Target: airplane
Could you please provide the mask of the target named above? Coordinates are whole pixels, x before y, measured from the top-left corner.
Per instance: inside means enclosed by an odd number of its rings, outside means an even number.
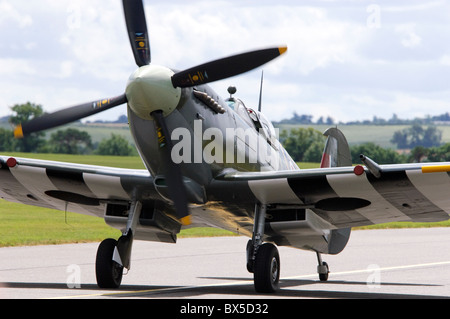
[[[431,222],[448,220],[450,211],[450,199],[448,195],[450,163],[380,165],[362,154],[361,164],[353,165],[348,144],[342,132],[334,126],[323,133],[327,138],[320,166],[315,169],[300,169],[279,142],[274,128],[261,111],[261,97],[257,110],[247,106],[236,96],[236,88],[230,86],[226,100],[219,96],[207,83],[228,78],[257,68],[286,53],[286,46],[256,50],[219,59],[182,71],[152,64],[148,30],[142,0],[123,0],[124,15],[132,52],[138,68],[129,78],[124,93],[118,96],[81,104],[39,117],[17,126],[14,130],[16,138],[66,124],[126,103],[130,131],[146,169],[138,170],[0,156],[0,197],[9,201],[97,216],[123,233],[118,239],[107,238],[99,244],[96,259],[96,280],[100,288],[120,288],[124,269],[130,269],[133,240],[140,240],[175,243],[181,229],[200,226],[218,227],[249,237],[246,249],[246,268],[253,275],[255,291],[266,293],[276,292],[280,285],[280,257],[276,246],[286,246],[311,251],[317,255],[319,280],[326,281],[329,275],[329,265],[321,259],[323,254],[338,254],[344,249],[349,239],[352,227],[396,221]]]

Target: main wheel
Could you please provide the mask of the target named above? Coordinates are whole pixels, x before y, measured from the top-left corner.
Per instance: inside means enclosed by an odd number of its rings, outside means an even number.
[[[100,288],[118,288],[121,284],[123,272],[123,266],[122,266],[113,260],[114,249],[117,245],[117,241],[113,239],[106,239],[101,242],[98,248],[97,252],[96,261],[96,273],[97,283]]]
[[[253,244],[252,240],[249,240],[246,247],[247,261],[246,265],[248,272],[253,273],[254,273],[254,261],[252,260],[253,250]]]
[[[274,292],[278,289],[280,273],[280,260],[278,250],[274,245],[269,243],[265,243],[258,248],[254,265],[254,284],[256,292],[270,293]]]
[[[327,263],[326,262],[322,262],[322,266],[319,266],[318,268],[319,276],[319,280],[324,282],[328,280],[329,272],[329,268]]]

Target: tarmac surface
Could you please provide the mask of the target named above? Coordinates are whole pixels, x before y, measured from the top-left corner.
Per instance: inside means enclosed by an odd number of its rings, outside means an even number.
[[[281,262],[280,291],[275,294],[259,294],[254,291],[252,274],[247,272],[245,264],[245,249],[248,237],[227,237],[179,239],[177,244],[170,244],[136,241],[133,246],[131,268],[123,278],[121,287],[115,291],[97,288],[95,276],[95,259],[98,243],[43,246],[0,248],[0,299],[38,299],[42,298],[87,299],[126,299],[130,298],[147,299],[163,298],[226,299],[250,299],[299,298],[450,298],[450,228],[367,230],[353,231],[347,246],[339,255],[322,255],[331,269],[328,282],[320,282],[316,273],[317,261],[315,253],[286,247],[279,247]]]

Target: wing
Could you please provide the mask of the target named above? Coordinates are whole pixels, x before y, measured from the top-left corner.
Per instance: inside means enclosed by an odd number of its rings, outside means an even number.
[[[120,229],[121,224],[126,224],[126,216],[119,216],[113,211],[109,217],[106,210],[108,204],[110,208],[127,207],[132,198],[145,202],[154,202],[164,200],[155,189],[152,177],[147,170],[137,170],[75,164],[40,160],[0,156],[0,197],[8,201],[101,217],[113,226]]]
[[[448,220],[450,211],[450,178],[448,172],[450,168],[450,163],[429,163],[421,164],[379,165],[380,174],[377,178],[368,168],[359,165],[355,167],[338,167],[276,172],[230,172],[219,177],[222,181],[246,183],[256,199],[262,203],[278,207],[308,208],[336,228],[352,227],[396,221],[431,222]]]
[[[350,236],[351,227],[362,226],[397,221],[428,222],[442,221],[449,219],[450,207],[450,178],[448,174],[450,163],[387,165],[378,167],[379,171],[374,174],[368,168],[359,165],[355,167],[338,167],[275,172],[229,172],[219,177],[213,185],[216,200],[222,200],[250,205],[256,201],[267,205],[265,240],[274,242],[278,245],[288,246],[330,254],[336,254],[342,251],[346,245]]]

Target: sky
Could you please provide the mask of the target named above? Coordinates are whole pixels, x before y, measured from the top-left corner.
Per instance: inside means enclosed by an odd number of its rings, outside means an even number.
[[[261,73],[264,69],[263,112],[270,120],[277,121],[292,117],[293,113],[313,115],[313,120],[330,116],[337,122],[371,119],[375,117],[389,119],[394,115],[406,119],[443,114],[450,110],[450,5],[447,1],[391,0],[304,0],[286,0],[270,1],[264,0],[218,1],[144,0],[153,63],[180,70],[230,55],[267,47],[287,45],[288,53],[262,67],[238,76],[209,84],[220,96],[227,97],[227,86],[237,86],[237,95],[250,107],[257,107]],[[124,92],[128,78],[136,68],[128,38],[120,0],[0,0],[0,116],[11,115],[11,106],[29,101],[43,106],[45,111],[50,112],[73,105],[118,95]],[[91,117],[87,120],[114,120],[127,111],[124,105]]]

